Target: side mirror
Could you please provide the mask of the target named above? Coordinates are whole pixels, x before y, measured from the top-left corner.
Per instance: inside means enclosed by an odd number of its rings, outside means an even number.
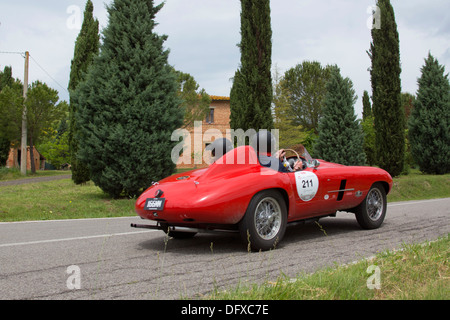
[[[315,170],[316,169],[320,166],[320,161],[316,159],[315,158],[312,162],[312,164]]]

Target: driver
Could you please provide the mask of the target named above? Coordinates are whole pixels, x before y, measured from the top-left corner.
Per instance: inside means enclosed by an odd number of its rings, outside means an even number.
[[[297,160],[294,165],[294,168],[291,168],[288,162],[286,161],[285,156],[286,153],[284,149],[279,149],[273,157],[271,154],[272,149],[275,144],[275,140],[269,131],[265,130],[261,130],[252,138],[251,145],[257,153],[260,164],[263,166],[271,168],[280,172],[291,172],[296,171],[302,169],[302,161]]]
[[[302,161],[298,160],[295,162],[293,168],[291,168],[291,164],[289,164],[288,160],[287,162],[285,157],[286,153],[284,149],[280,149],[275,153],[275,157],[279,159],[279,160],[285,169],[286,168],[288,173],[289,172],[291,172],[300,170],[303,168],[303,164]],[[286,172],[286,171],[282,171],[285,172]]]

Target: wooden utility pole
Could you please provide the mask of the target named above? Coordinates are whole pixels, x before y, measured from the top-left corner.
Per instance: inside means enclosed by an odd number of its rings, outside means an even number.
[[[20,166],[22,175],[26,175],[27,167],[27,154],[28,156],[27,147],[27,109],[25,103],[27,97],[28,81],[29,58],[29,53],[27,50],[25,53],[25,68],[24,75],[23,94],[24,102],[22,118],[22,123],[21,146],[21,161]],[[30,160],[33,161],[33,159]]]

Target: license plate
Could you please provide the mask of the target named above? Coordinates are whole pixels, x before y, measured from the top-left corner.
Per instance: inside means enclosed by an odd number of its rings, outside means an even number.
[[[161,211],[164,209],[165,199],[166,198],[147,198],[146,201],[144,208],[144,210],[151,211]]]

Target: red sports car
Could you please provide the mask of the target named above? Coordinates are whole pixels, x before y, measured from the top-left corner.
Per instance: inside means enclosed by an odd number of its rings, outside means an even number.
[[[142,225],[132,224],[132,227],[162,230],[174,238],[186,238],[194,236],[198,232],[225,231],[234,231],[239,232],[245,244],[251,246],[252,250],[267,250],[275,247],[282,239],[288,224],[300,221],[313,220],[328,216],[335,216],[337,211],[346,211],[355,213],[359,225],[365,229],[379,228],[386,215],[386,196],[392,188],[392,179],[388,172],[378,168],[358,166],[346,166],[310,158],[307,152],[285,159],[293,167],[294,160],[303,161],[301,170],[293,172],[283,172],[261,165],[260,158],[251,146],[242,146],[233,149],[207,168],[195,170],[171,176],[155,183],[138,198],[135,205],[136,211],[141,218],[157,221],[157,225]]]

